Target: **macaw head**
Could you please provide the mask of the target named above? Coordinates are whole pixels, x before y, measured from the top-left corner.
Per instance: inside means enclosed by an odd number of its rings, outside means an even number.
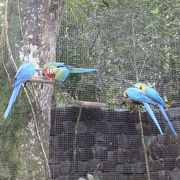
[[[45,71],[46,76],[49,78],[54,78],[55,76],[55,72],[53,68],[46,68]]]
[[[34,65],[36,70],[39,69],[39,65],[37,63],[33,63],[33,65]]]
[[[123,91],[125,92],[123,94],[124,98],[128,98],[127,91]]]
[[[139,89],[141,89],[144,93],[147,85],[143,83],[136,83],[134,86]]]

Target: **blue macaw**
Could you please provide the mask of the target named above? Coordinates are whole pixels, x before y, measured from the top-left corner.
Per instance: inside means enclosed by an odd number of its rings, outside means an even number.
[[[159,104],[158,103],[152,100],[141,90],[137,88],[128,88],[124,93],[124,97],[133,99],[134,100],[138,102],[143,104],[146,108],[148,112],[152,118],[154,122],[158,128],[162,136],[163,134],[163,133],[161,128],[151,108],[149,104],[155,105]]]
[[[177,134],[170,121],[166,113],[165,112],[164,108],[168,109],[167,105],[166,104],[162,98],[160,96],[156,90],[148,86],[144,83],[136,83],[135,86],[136,87],[140,89],[150,98],[154,101],[157,102],[157,106],[159,107],[161,112],[162,112],[163,115],[170,127],[174,135],[177,136]]]
[[[63,67],[51,68],[53,67],[47,68],[45,70],[47,77],[52,78],[56,77],[55,78],[55,80],[59,82],[64,82],[70,73],[85,73],[89,72],[98,71],[97,69],[91,69],[77,68],[71,67],[73,66],[64,65]]]
[[[16,100],[16,98],[18,94],[21,87],[22,83],[26,82],[35,72],[35,68],[36,64],[34,65],[33,63],[29,62],[27,63],[26,63],[20,66],[20,67],[15,76],[15,81],[12,85],[12,86],[14,89],[12,94],[7,108],[5,113],[3,117],[5,119],[7,118],[9,113],[11,110],[13,104]]]

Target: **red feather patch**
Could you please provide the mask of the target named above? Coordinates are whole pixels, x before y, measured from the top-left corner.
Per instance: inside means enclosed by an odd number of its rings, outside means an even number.
[[[49,78],[54,78],[55,76],[55,72],[53,68],[46,68],[45,71],[46,76]]]

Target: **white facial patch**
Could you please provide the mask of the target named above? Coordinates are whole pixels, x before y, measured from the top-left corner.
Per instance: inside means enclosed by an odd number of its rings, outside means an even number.
[[[49,68],[47,72],[49,75],[53,75],[54,72],[52,68]]]
[[[141,85],[140,84],[136,84],[134,85],[135,87],[140,89],[141,87]]]

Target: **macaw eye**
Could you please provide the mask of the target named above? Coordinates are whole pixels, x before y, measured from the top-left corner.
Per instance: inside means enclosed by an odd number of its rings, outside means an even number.
[[[51,75],[54,73],[53,69],[51,68],[50,67],[47,71],[48,74]]]

